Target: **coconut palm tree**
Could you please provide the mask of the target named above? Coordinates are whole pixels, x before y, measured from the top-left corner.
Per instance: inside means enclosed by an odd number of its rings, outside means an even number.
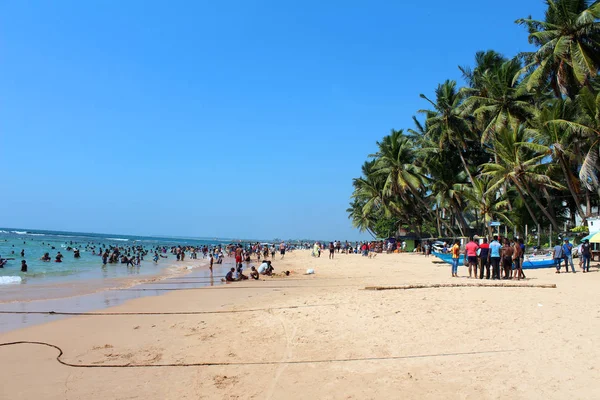
[[[598,164],[600,140],[600,92],[596,93],[592,92],[589,88],[584,88],[580,92],[576,99],[577,113],[575,117],[571,115],[565,118],[559,118],[545,122],[551,128],[557,128],[567,132],[571,132],[579,136],[583,142],[587,142],[585,158],[581,164],[579,175],[581,182],[590,190],[599,187],[598,174]]]
[[[534,123],[534,128],[537,132],[536,139],[547,148],[546,152],[551,155],[555,161],[560,167],[563,175],[564,181],[574,202],[576,211],[585,224],[587,216],[582,207],[581,200],[582,185],[576,174],[581,161],[574,150],[579,139],[576,133],[568,127],[564,127],[561,121],[576,121],[578,117],[578,110],[575,102],[568,98],[566,99],[557,99],[547,102],[545,107],[540,111]]]
[[[463,154],[468,146],[468,142],[473,136],[471,128],[467,120],[463,115],[460,107],[464,96],[457,88],[456,81],[448,80],[438,86],[435,91],[436,97],[435,102],[426,97],[423,93],[419,96],[426,100],[433,106],[433,110],[419,110],[419,112],[428,116],[426,123],[428,139],[437,144],[439,149],[446,147],[451,147],[456,149],[460,157],[461,162],[465,171],[471,182],[473,181],[472,174]]]
[[[463,197],[473,208],[477,210],[483,221],[484,225],[489,237],[493,236],[493,231],[490,225],[490,221],[501,220],[508,226],[512,226],[513,222],[508,211],[508,201],[505,195],[500,194],[502,192],[490,190],[492,183],[492,179],[488,176],[480,176],[475,181],[473,185],[466,185],[462,184],[458,189],[461,193]]]
[[[517,129],[504,129],[496,133],[494,141],[494,148],[498,155],[498,162],[491,162],[483,165],[483,176],[488,176],[493,180],[488,190],[491,194],[497,192],[507,182],[513,184],[519,195],[523,200],[532,220],[537,224],[539,223],[531,207],[528,203],[526,196],[532,199],[557,232],[559,227],[555,216],[549,212],[533,188],[538,185],[560,189],[565,189],[561,184],[553,180],[547,175],[549,161],[546,152],[546,147],[534,141],[535,132],[521,124]]]
[[[473,115],[482,127],[481,142],[486,143],[495,132],[507,127],[515,128],[520,124],[534,118],[536,111],[534,105],[534,94],[527,91],[523,85],[519,85],[514,79],[521,69],[521,65],[518,59],[512,59],[487,69],[483,73],[479,73],[476,80],[478,88],[463,88],[462,91],[465,96],[465,100],[461,105],[463,116]]]
[[[545,0],[548,6],[544,21],[536,20],[531,18],[519,19],[515,23],[526,26],[529,32],[529,42],[537,46],[537,51],[523,54],[528,63],[522,71],[530,73],[526,80],[527,90],[542,86],[549,82],[554,92],[556,97],[567,96],[573,98],[581,87],[589,84],[591,79],[596,77],[600,63],[600,2],[595,1],[591,6],[587,0]]]

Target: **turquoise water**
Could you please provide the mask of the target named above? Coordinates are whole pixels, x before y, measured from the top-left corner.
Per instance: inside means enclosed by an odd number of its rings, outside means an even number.
[[[209,240],[186,238],[168,238],[69,232],[6,228],[0,228],[0,258],[13,258],[0,271],[0,284],[51,284],[82,280],[116,278],[137,275],[150,275],[159,273],[165,268],[176,263],[176,257],[168,252],[163,254],[168,258],[160,258],[158,265],[152,261],[154,250],[157,246],[169,248],[173,246],[205,246],[225,245],[231,241],[217,239]],[[101,246],[114,246],[125,247],[142,246],[150,252],[140,266],[126,268],[125,264],[108,264],[104,266],[100,256],[92,254],[92,246],[96,247],[96,254]],[[68,251],[67,247],[78,248],[82,257],[75,259],[72,251]],[[53,261],[43,263],[40,259],[47,251]],[[28,272],[24,273],[20,271],[23,258],[28,263]],[[53,262],[58,251],[64,255],[62,263]],[[20,256],[24,249],[24,257]]]

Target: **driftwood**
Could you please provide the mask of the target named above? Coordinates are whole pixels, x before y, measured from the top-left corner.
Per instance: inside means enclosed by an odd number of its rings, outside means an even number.
[[[502,283],[473,283],[469,284],[465,283],[459,283],[455,284],[421,284],[398,286],[373,286],[365,287],[365,290],[373,290],[377,291],[384,290],[401,290],[416,289],[439,288],[468,287],[504,287],[513,288],[517,287],[532,288],[556,288],[556,284],[532,284]]]

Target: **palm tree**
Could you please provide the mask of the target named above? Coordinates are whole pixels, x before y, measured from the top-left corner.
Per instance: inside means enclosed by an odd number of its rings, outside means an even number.
[[[534,95],[523,86],[518,84],[514,79],[521,69],[521,63],[516,59],[512,59],[487,69],[483,72],[478,74],[476,79],[478,88],[463,88],[462,91],[466,97],[461,107],[464,116],[473,115],[483,128],[481,135],[481,142],[486,143],[495,132],[507,127],[515,128],[520,124],[533,118],[536,112],[533,101]]]
[[[560,166],[566,185],[574,202],[576,211],[585,223],[586,219],[586,214],[583,210],[580,198],[581,188],[581,184],[573,167],[573,163],[577,167],[581,161],[573,150],[574,146],[577,142],[577,136],[573,130],[568,127],[565,129],[560,121],[576,121],[578,113],[577,106],[573,100],[567,98],[566,100],[558,99],[547,103],[539,113],[534,125],[538,134],[536,136],[541,144],[546,146],[547,151]]]
[[[464,78],[470,88],[480,90],[480,95],[487,96],[484,83],[482,78],[489,72],[497,69],[506,61],[507,61],[503,55],[493,50],[489,50],[487,51],[478,51],[475,56],[475,67],[472,69],[467,66],[463,67],[459,66],[459,70],[461,71]]]
[[[508,226],[512,226],[513,222],[508,212],[508,201],[505,196],[501,195],[499,191],[490,190],[492,183],[492,179],[488,176],[482,176],[475,180],[472,186],[463,185],[459,189],[463,197],[478,211],[482,218],[489,237],[493,235],[492,229],[489,223],[495,220],[502,220]]]
[[[544,21],[534,20],[530,18],[517,20],[516,23],[527,26],[529,33],[529,42],[539,47],[536,52],[522,54],[528,63],[522,71],[531,71],[530,75],[526,79],[528,90],[550,83],[556,97],[567,96],[573,98],[581,86],[589,85],[591,79],[596,77],[600,63],[600,6],[600,2],[596,1],[590,6],[588,0],[545,0],[548,6]]]
[[[398,197],[405,207],[394,203],[397,213],[402,209],[407,209],[406,205],[411,205],[406,215],[407,219],[413,214],[419,215],[423,213],[434,222],[435,217],[430,205],[424,199],[423,185],[427,178],[423,173],[416,161],[415,144],[410,138],[404,135],[402,130],[392,130],[390,134],[384,137],[381,142],[377,142],[378,152],[372,155],[376,160],[373,173],[385,179],[382,196],[389,198]],[[448,229],[452,230],[445,222],[441,221]]]
[[[596,94],[588,88],[583,88],[580,92],[576,99],[577,111],[576,117],[554,119],[547,122],[547,126],[564,130],[576,134],[587,143],[587,152],[580,168],[579,176],[582,183],[590,190],[599,187],[598,174],[598,164],[600,140],[600,91]]]
[[[426,124],[427,128],[427,135],[430,140],[437,143],[439,149],[449,146],[457,149],[459,155],[464,169],[471,183],[473,179],[470,169],[464,157],[463,153],[468,147],[467,140],[472,137],[472,132],[468,122],[461,113],[460,106],[464,97],[456,87],[456,81],[448,80],[436,87],[436,102],[432,101],[423,94],[419,96],[426,100],[433,106],[433,110],[419,110],[428,116]]]
[[[546,151],[546,147],[534,141],[535,132],[521,125],[516,129],[504,129],[496,133],[494,141],[494,148],[498,155],[498,162],[491,162],[483,165],[483,176],[488,176],[492,178],[491,186],[487,190],[491,193],[495,193],[507,182],[513,184],[524,203],[533,221],[537,224],[539,223],[531,207],[527,202],[526,195],[531,198],[553,226],[557,232],[559,227],[555,216],[550,213],[532,188],[533,185],[563,189],[562,185],[552,179],[547,175],[548,169],[548,163]]]

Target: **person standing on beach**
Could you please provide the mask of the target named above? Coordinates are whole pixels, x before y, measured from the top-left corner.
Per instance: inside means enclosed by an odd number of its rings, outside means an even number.
[[[280,251],[281,259],[283,259],[285,255],[286,249],[286,247],[285,242],[281,242],[280,247]]]
[[[573,273],[577,273],[576,272],[573,261],[573,257],[572,252],[573,246],[570,242],[569,244],[569,239],[564,239],[563,250],[563,255],[565,263],[565,268],[567,273],[568,273],[569,263],[570,265]]]
[[[472,237],[465,247],[465,257],[467,257],[468,262],[469,278],[477,278],[477,251],[479,247]],[[473,269],[473,275],[471,274]]]
[[[589,240],[585,239],[581,246],[582,268],[584,273],[589,271],[591,255]]]
[[[457,273],[459,260],[460,256],[460,241],[456,240],[451,250],[452,254],[452,277],[458,277]]]
[[[514,266],[513,279],[519,280],[523,278],[524,280],[524,275],[522,271],[522,249],[520,244],[518,240],[515,240],[514,243],[513,260]]]
[[[479,245],[480,275],[480,279],[483,279],[484,275],[484,266],[486,273],[486,279],[490,279],[490,246],[488,242],[487,238],[484,238],[482,243]]]
[[[235,255],[236,269],[240,267],[242,263],[242,254],[243,250],[241,246],[239,245],[238,245],[235,250]]]
[[[498,240],[498,236],[494,236],[492,241],[489,246],[490,250],[490,261],[492,268],[492,280],[500,279],[500,267],[501,249],[502,247]]]
[[[210,255],[209,263],[210,261],[209,268],[212,275],[213,270],[213,266],[214,258],[212,252]]]
[[[333,259],[334,258],[335,246],[333,242],[330,242],[329,247],[329,259]]]
[[[563,260],[563,252],[562,247],[559,243],[554,247],[553,252],[553,257],[556,269],[556,273],[558,274],[560,273],[562,258]],[[567,273],[568,271],[568,266],[567,268]]]
[[[512,274],[512,268],[514,249],[510,244],[508,239],[504,239],[504,245],[502,248],[502,260],[504,276],[504,279],[510,279]]]

